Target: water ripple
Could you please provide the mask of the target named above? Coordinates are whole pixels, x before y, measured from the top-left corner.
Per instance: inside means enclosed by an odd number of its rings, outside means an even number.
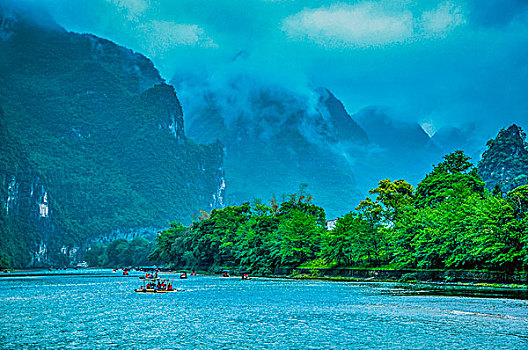
[[[60,276],[49,275],[30,278],[0,279],[0,348],[148,349],[172,348],[185,349],[400,349],[460,348],[465,349],[528,349],[528,308],[525,300],[462,298],[444,296],[415,296],[390,294],[395,285],[383,283],[376,284],[340,283],[313,281],[298,281],[260,278],[249,281],[200,276],[186,280],[175,280],[174,284],[181,292],[161,294],[140,294],[132,292],[140,282],[135,278],[120,277],[100,270],[97,274]]]

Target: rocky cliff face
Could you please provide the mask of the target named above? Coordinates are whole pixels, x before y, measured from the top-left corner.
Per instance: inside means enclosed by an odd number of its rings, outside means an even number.
[[[359,160],[366,176],[370,178],[370,188],[381,179],[404,179],[412,184],[417,184],[431,168],[432,165],[441,161],[443,155],[447,153],[444,149],[440,148],[422,128],[418,123],[408,122],[396,119],[384,108],[376,106],[370,106],[359,111],[352,116],[365,131],[371,141],[369,150],[365,155],[359,156]]]
[[[300,184],[308,184],[308,192],[312,194],[316,203],[324,206],[329,217],[335,217],[352,209],[362,196],[357,188],[352,165],[343,154],[366,144],[368,139],[364,132],[349,116],[340,102],[327,89],[318,89],[312,92],[311,99],[280,86],[268,84],[249,75],[234,76],[226,86],[218,87],[209,86],[191,87],[181,85],[184,96],[197,95],[197,100],[183,98],[182,102],[188,116],[186,130],[189,137],[198,142],[209,143],[219,139],[225,148],[225,161],[226,183],[229,190],[227,204],[237,204],[257,198],[265,202],[275,196],[280,200],[283,195],[297,191]]]
[[[0,219],[1,229],[0,252],[9,255],[14,266],[36,266],[67,263],[79,258],[88,241],[151,234],[174,220],[189,221],[199,208],[207,210],[223,204],[225,187],[222,144],[198,145],[186,138],[181,107],[173,87],[164,82],[150,60],[137,53],[95,36],[70,33],[59,27],[50,19],[0,5]]]
[[[514,124],[506,129],[501,129],[496,138],[488,141],[487,148],[478,164],[478,170],[483,179],[486,183],[486,187],[491,190],[498,184],[504,193],[519,186],[528,184],[528,144],[526,141],[526,135],[521,127]]]
[[[329,218],[342,215],[354,209],[357,205],[382,178],[404,179],[412,183],[418,183],[434,163],[439,162],[444,154],[417,123],[407,123],[391,118],[390,114],[378,107],[368,107],[350,116],[342,102],[327,89],[318,88],[300,92],[291,90],[286,86],[278,86],[264,81],[260,78],[242,74],[224,82],[218,83],[212,79],[181,76],[174,79],[183,95],[182,102],[187,114],[187,134],[195,141],[208,143],[219,139],[225,147],[226,180],[229,190],[228,203],[238,203],[259,198],[265,201],[272,196],[295,191],[300,183],[308,184],[308,192],[313,195],[316,203],[324,207]]]

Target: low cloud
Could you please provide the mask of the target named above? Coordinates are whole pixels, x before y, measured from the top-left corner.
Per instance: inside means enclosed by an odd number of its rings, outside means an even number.
[[[370,106],[388,106],[397,119],[410,122],[419,122],[431,134],[444,127],[471,125],[465,129],[481,146],[500,129],[514,122],[528,128],[528,62],[528,2],[524,0],[402,0],[343,0],[339,2],[323,0],[297,1],[292,0],[272,1],[256,0],[234,1],[178,0],[0,0],[0,3],[11,2],[27,8],[34,7],[36,13],[49,12],[58,23],[70,31],[94,33],[149,56],[166,80],[176,77],[179,82],[189,75],[197,75],[196,79],[219,91],[234,77],[245,75],[270,86],[279,85],[309,100],[311,87],[325,86],[338,96],[351,114]],[[192,110],[188,103],[198,103],[201,95],[189,95],[187,104],[182,91],[178,91],[186,115]],[[252,83],[240,84],[238,104]]]
[[[142,37],[147,38],[141,43],[145,52],[152,56],[156,56],[173,49],[177,46],[188,46],[215,47],[216,45],[212,39],[206,34],[204,29],[195,24],[182,24],[166,21],[160,21],[154,20],[138,27],[138,30],[142,32]]]
[[[436,36],[443,36],[458,26],[466,23],[466,21],[462,8],[457,6],[451,2],[447,1],[442,3],[436,8],[430,11],[425,11],[422,15],[419,22],[420,27],[419,32],[421,32],[425,35]]]
[[[290,39],[312,41],[322,46],[335,47],[345,46],[358,47],[379,46],[410,41],[423,37],[430,37],[440,35],[444,35],[458,26],[465,23],[463,12],[461,8],[448,1],[441,3],[435,9],[415,14],[410,8],[389,6],[386,2],[377,2],[365,1],[353,5],[345,4],[335,4],[330,6],[313,9],[305,9],[298,13],[288,17],[283,21],[282,29]]]
[[[124,13],[126,18],[137,23],[142,16],[147,10],[149,6],[149,1],[145,0],[105,0],[114,5],[117,9],[119,11]]]

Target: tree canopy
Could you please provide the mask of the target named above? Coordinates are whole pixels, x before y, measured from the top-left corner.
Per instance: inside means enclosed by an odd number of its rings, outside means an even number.
[[[469,158],[460,150],[448,155],[414,188],[404,180],[381,179],[376,188],[369,191],[372,196],[360,202],[355,211],[338,218],[334,230],[327,229],[324,209],[313,204],[309,196],[295,194],[279,205],[273,198],[267,206],[258,201],[213,211],[187,228],[176,224],[158,234],[156,256],[167,264],[208,269],[235,268],[248,269],[258,273],[271,273],[275,268],[304,266],[373,267],[388,266],[396,268],[451,269],[483,269],[507,271],[525,270],[528,266],[528,186],[521,186],[504,195],[490,194]]]

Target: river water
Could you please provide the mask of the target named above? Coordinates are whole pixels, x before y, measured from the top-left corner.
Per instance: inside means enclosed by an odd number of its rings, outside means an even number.
[[[183,291],[163,294],[140,294],[133,291],[140,283],[137,277],[124,277],[106,270],[89,270],[85,273],[64,275],[53,274],[0,277],[0,348],[5,349],[45,348],[106,349],[110,348],[133,349],[492,349],[528,349],[528,300],[427,295],[413,295],[401,293],[398,284],[382,283],[355,283],[256,278],[246,281],[236,278],[223,278],[212,276],[190,277],[186,280],[175,279],[174,285]],[[161,277],[176,277],[178,275],[160,274]]]

